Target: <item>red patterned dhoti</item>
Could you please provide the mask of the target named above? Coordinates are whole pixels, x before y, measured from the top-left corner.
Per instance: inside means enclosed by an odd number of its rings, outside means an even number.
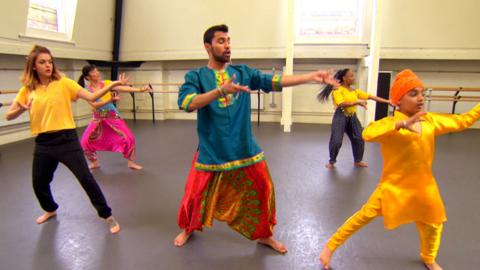
[[[178,225],[189,233],[195,230],[202,230],[203,226],[212,227],[214,218],[220,221],[224,221],[232,228],[250,240],[269,237],[273,235],[273,228],[276,223],[275,202],[274,188],[267,165],[264,160],[249,166],[227,171],[212,172],[196,170],[193,165],[199,156],[196,152],[186,184],[184,196],[181,203],[178,216]]]

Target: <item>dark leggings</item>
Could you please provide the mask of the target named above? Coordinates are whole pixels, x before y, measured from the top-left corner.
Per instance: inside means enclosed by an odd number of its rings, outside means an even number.
[[[90,171],[87,164],[75,130],[70,129],[49,133],[41,133],[36,137],[32,172],[33,188],[36,196],[43,210],[50,212],[54,211],[59,207],[54,200],[50,187],[54,174],[59,162],[63,163],[75,176],[87,194],[91,202],[96,209],[100,217],[105,218],[110,217],[112,213],[111,209],[107,204],[106,200],[101,190]]]
[[[345,115],[341,108],[337,108],[334,114],[332,125],[331,135],[329,145],[330,158],[329,163],[334,164],[335,162],[342,144],[344,133],[347,133],[352,145],[353,154],[354,158],[354,162],[361,162],[363,158],[364,150],[364,142],[362,138],[362,133],[363,129],[356,115],[348,116]]]

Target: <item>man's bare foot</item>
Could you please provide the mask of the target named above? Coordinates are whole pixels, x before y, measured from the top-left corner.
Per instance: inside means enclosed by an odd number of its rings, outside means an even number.
[[[270,238],[260,238],[258,241],[258,243],[266,245],[270,247],[276,251],[282,254],[284,254],[288,252],[288,251],[284,244],[276,240],[272,237],[268,237]]]
[[[442,270],[442,268],[435,262],[434,262],[431,264],[424,263],[424,266],[427,268],[425,269],[434,270]]]
[[[113,216],[111,216],[105,219],[105,220],[107,224],[109,227],[109,229],[112,234],[116,234],[120,232],[120,226],[118,222],[117,222]]]
[[[51,218],[55,216],[56,216],[56,211],[52,211],[54,212],[46,212],[42,215],[36,219],[36,223],[39,224],[41,224],[45,222]]]
[[[90,170],[94,170],[95,169],[100,168],[100,165],[98,160],[95,161],[90,163],[88,167],[89,167]]]
[[[331,250],[326,246],[324,246],[320,254],[319,258],[322,265],[322,269],[330,269],[330,262],[333,254]]]
[[[356,167],[368,167],[368,163],[364,162],[355,162],[354,165]]]
[[[330,163],[330,162],[326,164],[325,167],[325,168],[330,169],[336,168],[335,167],[334,163]]]
[[[133,170],[141,170],[143,167],[137,164],[133,161],[132,160],[128,160],[128,168],[132,169]]]
[[[183,230],[182,232],[175,237],[174,241],[174,245],[178,247],[180,247],[186,244],[192,234],[193,233],[187,233],[186,230]]]

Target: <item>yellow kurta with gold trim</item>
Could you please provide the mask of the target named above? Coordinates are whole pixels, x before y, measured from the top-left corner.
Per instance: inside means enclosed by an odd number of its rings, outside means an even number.
[[[406,115],[396,111],[393,117],[387,117],[372,123],[363,131],[363,137],[365,141],[372,141],[380,144],[384,161],[383,170],[380,182],[372,196],[380,196],[381,204],[381,211],[384,218],[384,226],[388,229],[392,229],[402,224],[419,221],[430,224],[439,223],[446,221],[446,216],[443,202],[436,182],[432,172],[432,163],[434,158],[435,142],[435,136],[451,132],[460,131],[470,126],[480,118],[480,103],[475,108],[468,112],[460,115],[428,113],[421,119],[421,135],[405,129],[395,130],[395,122],[409,119]]]

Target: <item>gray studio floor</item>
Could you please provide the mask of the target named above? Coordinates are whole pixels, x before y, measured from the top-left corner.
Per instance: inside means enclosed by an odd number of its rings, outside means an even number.
[[[359,208],[373,190],[380,176],[382,162],[377,145],[367,143],[365,160],[371,164],[369,169],[353,169],[350,145],[346,139],[335,171],[326,171],[323,166],[328,158],[329,125],[294,124],[292,133],[286,134],[278,124],[266,123],[253,129],[258,141],[265,151],[276,189],[277,215],[276,237],[283,241],[289,249],[288,254],[282,256],[267,248],[245,239],[222,223],[215,223],[214,227],[194,235],[185,247],[177,248],[172,245],[173,238],[179,231],[176,224],[176,215],[190,163],[197,144],[195,121],[166,121],[153,124],[147,120],[129,124],[137,139],[138,161],[145,169],[138,172],[128,170],[125,160],[117,153],[100,153],[102,168],[94,173],[122,227],[120,235],[110,235],[104,223],[99,218],[71,173],[62,166],[57,170],[52,187],[57,201],[60,205],[58,217],[43,225],[35,225],[34,220],[41,212],[31,188],[31,169],[33,141],[29,140],[0,147],[0,269],[46,269],[112,269],[186,269],[320,269],[317,257],[325,241],[346,218]],[[480,204],[479,200],[480,184],[480,130],[472,130],[437,138],[436,159],[434,169],[446,207],[449,220],[446,224],[438,260],[446,270],[479,269],[480,261]],[[377,270],[424,269],[418,261],[418,239],[415,226],[410,224],[393,231],[384,231],[381,217],[366,227],[339,249],[333,262],[334,269]]]

